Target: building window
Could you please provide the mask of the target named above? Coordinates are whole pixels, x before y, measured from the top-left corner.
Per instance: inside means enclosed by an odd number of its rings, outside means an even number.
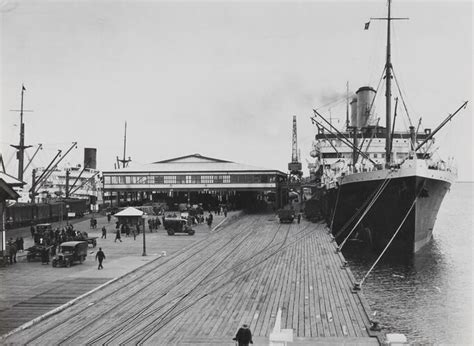
[[[149,184],[153,184],[155,181],[154,176],[147,176],[147,183]]]
[[[136,182],[134,183],[139,184],[146,184],[147,182],[147,176],[137,176],[136,178]]]
[[[209,175],[205,175],[201,176],[201,183],[206,184],[212,184],[214,181],[213,176]]]
[[[164,184],[164,177],[162,176],[154,176],[154,184]]]
[[[164,176],[164,183],[167,184],[176,184],[176,176]]]
[[[184,175],[180,175],[176,176],[176,183],[179,184],[185,184],[186,182],[186,176]]]
[[[230,175],[224,175],[223,178],[223,183],[230,183]]]
[[[191,177],[191,183],[194,184],[200,184],[201,182],[201,176],[197,175],[193,175],[189,177]]]
[[[125,184],[126,182],[125,176],[119,176],[119,183],[121,184]]]

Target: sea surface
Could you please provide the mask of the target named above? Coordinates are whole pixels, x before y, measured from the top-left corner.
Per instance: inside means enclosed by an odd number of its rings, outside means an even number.
[[[433,240],[412,258],[404,259],[394,256],[383,258],[374,269],[363,284],[363,292],[382,327],[384,333],[404,333],[411,344],[439,344],[474,345],[473,300],[474,296],[473,275],[474,271],[473,252],[473,243],[474,183],[455,183],[443,201],[435,224]],[[377,254],[365,259],[354,247],[343,252],[357,281],[364,276],[377,258]]]

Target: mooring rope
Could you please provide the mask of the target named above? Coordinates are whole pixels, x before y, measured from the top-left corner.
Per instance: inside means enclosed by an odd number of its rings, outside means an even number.
[[[371,208],[375,203],[382,193],[383,191],[389,183],[391,179],[387,177],[383,182],[380,187],[376,194],[370,203],[364,211],[364,212],[352,229],[340,245],[338,246],[337,251],[341,251],[343,246],[344,246],[347,241],[354,231]]]
[[[420,191],[414,200],[409,209],[398,228],[393,235],[390,240],[369,270],[368,271],[364,276],[360,282],[354,285],[354,289],[360,289],[363,283],[374,268],[382,257],[402,227],[407,218],[415,205],[420,194],[422,189]]]

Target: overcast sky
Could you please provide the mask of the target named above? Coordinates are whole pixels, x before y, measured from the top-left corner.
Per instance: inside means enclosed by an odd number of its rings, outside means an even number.
[[[21,84],[25,84],[25,108],[35,112],[25,114],[26,144],[45,146],[31,166],[46,166],[59,148],[66,150],[73,140],[80,146],[63,161],[73,165],[83,163],[83,147],[97,148],[98,169],[113,169],[115,158],[123,154],[124,121],[128,122],[127,154],[135,162],[146,163],[194,153],[261,167],[286,170],[291,157],[291,136],[292,116],[296,114],[298,122],[298,143],[305,168],[315,131],[309,120],[313,109],[344,96],[347,81],[352,92],[365,85],[376,87],[383,69],[385,50],[385,22],[372,20],[369,31],[362,30],[369,18],[386,16],[386,1],[224,2],[100,1],[4,1],[0,2],[1,27],[0,65],[1,101],[1,150],[9,173],[17,176],[17,162],[10,144],[19,142],[19,114],[9,111],[20,107]],[[393,30],[393,64],[413,122],[422,117],[424,127],[435,127],[466,100],[472,101],[472,3],[468,1],[411,1],[393,2],[393,15],[411,20],[395,22]],[[459,180],[473,180],[472,103],[437,136],[438,151],[443,157],[456,156],[459,168]],[[320,109],[340,126],[345,118],[345,106]],[[405,129],[408,120],[403,116],[396,122],[399,129]],[[35,152],[33,148],[28,150],[29,157]],[[383,119],[383,106],[378,110]]]

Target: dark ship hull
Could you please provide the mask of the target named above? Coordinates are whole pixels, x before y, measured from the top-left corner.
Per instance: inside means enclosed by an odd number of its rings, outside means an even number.
[[[357,226],[356,224],[367,209],[368,201],[372,201],[374,195],[380,188],[387,176],[380,172],[370,172],[359,174],[359,178],[348,176],[344,177],[338,187],[326,190],[320,195],[321,210],[329,225],[332,225],[333,234],[340,245],[351,232],[349,239],[356,239],[364,241],[371,245],[375,250],[382,250],[387,245],[394,234],[403,222],[402,226],[389,248],[403,254],[414,254],[432,239],[433,230],[437,215],[442,202],[454,179],[454,174],[447,172],[434,170],[425,174],[416,174],[412,171],[390,174],[386,186]]]

